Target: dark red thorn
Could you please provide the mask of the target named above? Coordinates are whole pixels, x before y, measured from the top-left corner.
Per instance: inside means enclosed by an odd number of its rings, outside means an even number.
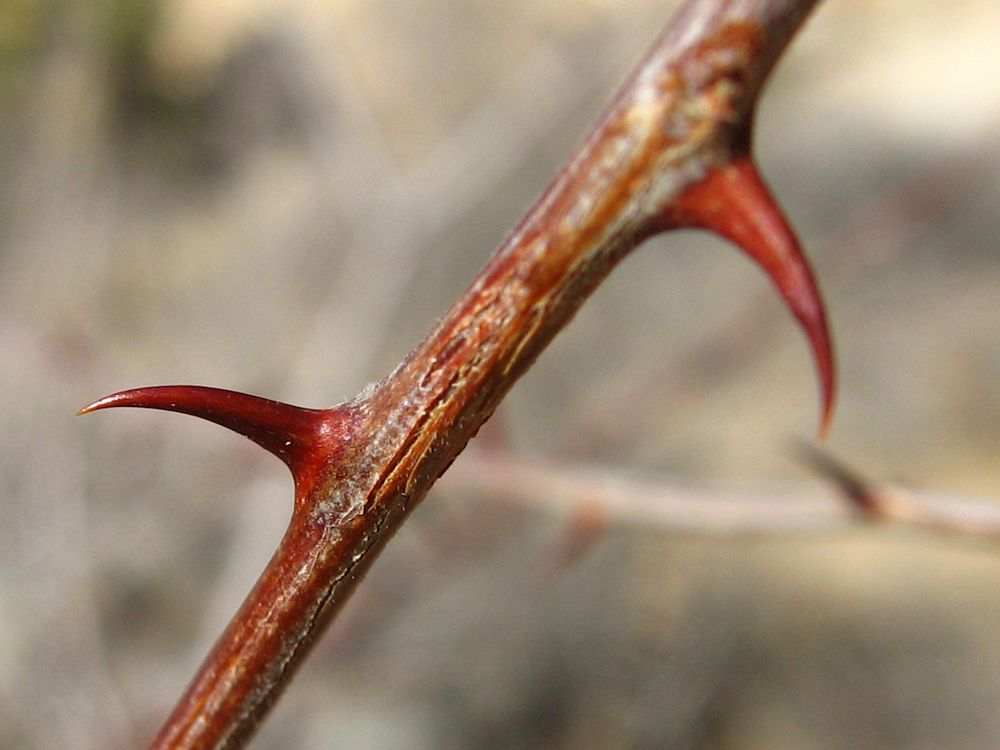
[[[835,396],[834,362],[831,341],[822,299],[809,264],[795,235],[749,157],[741,157],[723,166],[711,169],[704,178],[686,190],[675,205],[674,224],[700,227],[715,232],[736,244],[764,269],[799,322],[810,343],[818,375],[821,395],[820,437],[824,437],[829,427]]]
[[[192,415],[223,426],[248,438],[278,457],[288,465],[296,481],[298,494],[302,494],[304,481],[313,479],[323,459],[329,456],[332,442],[341,437],[343,430],[333,428],[343,420],[344,413],[340,409],[323,410],[309,409],[229,390],[200,386],[174,385],[132,389],[109,395],[86,406],[79,411],[80,415],[111,407],[134,407],[166,410]]]

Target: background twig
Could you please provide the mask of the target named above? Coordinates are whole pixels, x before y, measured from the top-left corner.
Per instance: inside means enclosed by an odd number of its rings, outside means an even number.
[[[581,511],[598,512],[607,523],[624,523],[698,535],[744,535],[780,537],[787,534],[849,531],[868,521],[990,542],[1000,537],[1000,506],[990,501],[913,492],[874,483],[827,453],[814,448],[800,449],[804,457],[829,483],[796,487],[743,487],[684,484],[625,474],[608,467],[592,465],[563,465],[500,452],[473,450],[441,481],[446,492],[489,495],[534,506],[571,518]]]

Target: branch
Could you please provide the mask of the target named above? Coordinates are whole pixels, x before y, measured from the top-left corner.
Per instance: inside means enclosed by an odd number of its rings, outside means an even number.
[[[830,485],[793,488],[755,489],[673,483],[639,477],[611,469],[589,465],[562,465],[497,451],[469,450],[441,483],[444,489],[469,493],[487,493],[572,516],[582,512],[606,522],[624,523],[698,535],[778,535],[845,531],[867,522],[989,543],[1000,542],[1000,505],[986,500],[915,493],[873,482],[824,451],[802,445],[798,453]]]
[[[833,359],[823,308],[811,273],[794,236],[757,173],[749,154],[753,112],[764,80],[816,0],[692,0],[684,6],[557,177],[429,336],[387,377],[352,400],[327,410],[310,410],[242,394],[194,386],[142,388],[109,396],[82,409],[83,413],[114,406],[166,409],[200,416],[240,432],[279,456],[291,469],[296,485],[292,519],[278,550],[153,743],[152,748],[234,748],[244,744],[311,647],[390,537],[493,411],[501,399],[618,261],[650,235],[678,227],[702,227],[730,239],[765,269],[810,340],[821,386],[821,430],[828,424],[833,402]]]
[[[804,462],[820,475],[830,480],[850,503],[855,514],[869,521],[910,528],[924,532],[994,543],[1000,541],[1000,508],[995,503],[972,500],[945,499],[926,495],[922,496],[896,488],[878,484],[831,454],[803,442],[798,448],[798,452]]]

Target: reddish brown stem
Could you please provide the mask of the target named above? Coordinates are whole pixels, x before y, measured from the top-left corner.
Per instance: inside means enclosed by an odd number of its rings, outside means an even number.
[[[272,561],[220,639],[153,744],[153,748],[233,748],[245,742],[313,643],[395,530],[488,417],[511,386],[619,260],[650,234],[674,227],[694,225],[712,229],[738,244],[769,273],[811,340],[822,386],[822,424],[826,425],[833,400],[832,355],[818,291],[796,241],[748,157],[753,110],[766,75],[816,0],[693,0],[685,5],[568,163],[430,335],[387,378],[352,401],[322,412],[212,389],[173,387],[125,392],[94,403],[83,411],[121,405],[167,408],[201,416],[241,432],[286,460],[295,476],[297,497],[291,523]]]

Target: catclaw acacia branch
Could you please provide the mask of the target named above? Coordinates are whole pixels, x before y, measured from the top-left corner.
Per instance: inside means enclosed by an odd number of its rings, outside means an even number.
[[[821,387],[821,430],[828,424],[834,393],[833,359],[821,300],[808,265],[792,233],[748,156],[754,109],[766,76],[817,0],[689,0],[558,175],[435,329],[389,376],[346,403],[327,410],[311,410],[227,391],[185,385],[126,391],[90,404],[83,413],[113,406],[160,408],[192,414],[236,430],[282,458],[296,478],[296,500],[289,527],[272,560],[200,669],[151,747],[157,749],[241,747],[275,700],[313,643],[395,530],[495,409],[499,401],[619,260],[649,236],[678,226],[700,226],[731,240],[764,268],[810,339]]]

